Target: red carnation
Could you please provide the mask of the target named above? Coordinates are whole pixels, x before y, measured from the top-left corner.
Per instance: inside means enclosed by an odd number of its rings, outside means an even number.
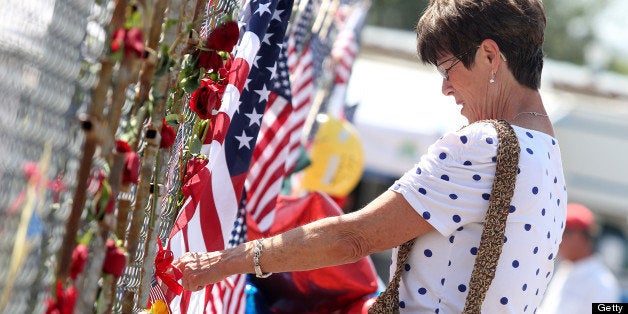
[[[165,119],[163,119],[161,131],[161,135],[160,148],[168,148],[172,146],[174,144],[176,136],[176,131],[168,124],[167,123]]]
[[[198,115],[202,119],[210,119],[212,116],[212,110],[220,108],[220,103],[225,86],[214,82],[209,78],[203,78],[201,81],[201,87],[193,92],[190,99],[190,109]]]
[[[118,278],[124,273],[124,269],[126,264],[126,256],[124,251],[116,246],[115,242],[111,239],[108,239],[106,245],[106,253],[105,258],[103,264],[103,272],[110,274],[117,278]]]
[[[209,34],[206,47],[210,49],[221,51],[231,52],[233,48],[237,43],[239,39],[239,28],[237,22],[233,21],[230,21],[218,26]]]
[[[78,244],[73,251],[72,255],[72,259],[70,269],[70,277],[75,281],[78,276],[83,270],[86,264],[88,256],[88,247],[83,244]]]
[[[128,184],[132,183],[137,184],[139,177],[140,159],[138,154],[130,151],[125,153],[126,155],[125,163],[123,171],[122,184]]]

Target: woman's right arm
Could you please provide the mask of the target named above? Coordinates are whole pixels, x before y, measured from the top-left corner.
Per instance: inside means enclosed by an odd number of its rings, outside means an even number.
[[[386,191],[364,208],[355,212],[339,216],[325,218],[263,240],[259,263],[263,272],[281,272],[309,270],[324,267],[354,262],[372,253],[388,249],[433,230],[432,226],[423,219],[410,205],[401,194],[391,191]],[[253,253],[256,242],[251,241],[234,248],[218,252],[200,253],[186,253],[173,264],[184,273],[183,284],[187,290],[198,290],[209,284],[219,281],[233,274],[254,273]]]

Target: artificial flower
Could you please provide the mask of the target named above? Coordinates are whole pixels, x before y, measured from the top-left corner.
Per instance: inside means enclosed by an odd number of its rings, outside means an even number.
[[[164,120],[163,118],[161,131],[160,136],[161,134],[160,148],[168,148],[172,146],[174,144],[176,136],[176,131],[167,123],[165,119]]]
[[[110,47],[111,51],[115,53],[119,51],[122,47],[126,56],[134,54],[137,58],[143,57],[144,53],[144,44],[143,35],[142,31],[138,28],[134,28],[126,29],[120,28],[115,31],[112,36]]]
[[[56,287],[56,300],[50,299],[46,300],[47,308],[45,314],[73,314],[76,302],[78,295],[77,289],[73,286],[68,287],[67,289],[63,289],[63,286],[61,282],[57,282]]]
[[[112,275],[118,279],[124,272],[126,264],[126,254],[121,248],[117,247],[114,240],[108,238],[106,245],[106,251],[105,258],[103,264],[103,272]]]
[[[225,89],[224,85],[215,82],[209,78],[206,77],[201,80],[201,87],[192,93],[190,100],[190,109],[198,115],[202,119],[209,119],[212,117],[214,109],[219,109],[222,96]]]
[[[70,276],[72,280],[76,280],[79,274],[83,271],[87,261],[88,255],[88,251],[89,251],[87,246],[83,244],[78,244],[74,249],[72,254],[72,258],[70,268]]]

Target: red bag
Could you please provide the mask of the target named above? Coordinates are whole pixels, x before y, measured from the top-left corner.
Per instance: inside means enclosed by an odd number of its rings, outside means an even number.
[[[265,279],[255,279],[254,284],[260,291],[269,307],[269,311],[275,313],[366,313],[368,309],[374,300],[374,295],[378,287],[377,276],[373,263],[369,257],[365,257],[354,263],[308,271],[277,273]],[[251,218],[247,219],[248,235],[249,240],[270,236],[287,231],[298,226],[323,218],[342,214],[342,210],[338,206],[330,197],[320,193],[311,193],[303,197],[280,196],[277,202],[275,220],[269,231],[261,234]]]

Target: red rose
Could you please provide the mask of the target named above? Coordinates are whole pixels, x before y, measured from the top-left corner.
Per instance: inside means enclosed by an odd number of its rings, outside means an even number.
[[[175,142],[176,134],[175,130],[168,124],[167,123],[165,119],[163,119],[161,131],[161,135],[160,148],[167,148],[171,147],[174,143]]]
[[[119,278],[124,272],[126,264],[126,257],[125,253],[122,249],[118,248],[113,240],[108,239],[106,245],[107,246],[105,258],[103,264],[103,272],[110,274],[117,278]]]
[[[123,171],[122,183],[127,184],[132,183],[137,184],[139,177],[140,159],[138,154],[134,152],[125,152],[126,156],[125,163]]]
[[[140,28],[132,28],[127,30],[125,38],[125,54],[129,54],[134,53],[138,59],[144,56],[144,45],[143,34]]]
[[[136,57],[139,58],[143,57],[144,53],[144,46],[143,35],[142,31],[138,28],[124,29],[120,28],[115,31],[112,36],[110,47],[111,51],[115,53],[119,51],[121,46],[125,47],[124,48],[125,55],[135,54]]]
[[[201,87],[193,92],[190,99],[190,109],[198,115],[202,119],[210,119],[212,116],[212,110],[220,108],[220,103],[225,87],[212,81],[212,80],[208,78],[201,79]]]
[[[203,68],[209,72],[215,72],[219,70],[219,69],[223,67],[223,60],[221,56],[217,52],[213,50],[201,50],[199,54],[199,58],[197,64],[199,68]]]
[[[49,299],[46,301],[47,305],[46,314],[73,314],[78,294],[77,290],[73,285],[64,290],[61,282],[57,282],[56,289],[56,300]]]
[[[127,142],[119,140],[117,140],[115,141],[116,147],[116,151],[120,153],[124,153],[132,151],[130,146]]]
[[[113,33],[110,45],[110,48],[113,53],[118,52],[120,48],[124,45],[124,41],[125,33],[126,33],[125,29],[119,28],[121,29],[118,29]]]
[[[236,21],[230,21],[216,27],[209,35],[207,41],[206,47],[210,49],[214,49],[220,51],[232,52],[233,48],[237,43],[239,39],[239,29],[238,25]]]
[[[72,280],[76,280],[77,276],[82,272],[86,264],[88,255],[88,247],[83,244],[78,244],[73,251],[72,255],[72,259],[70,269],[70,276]]]
[[[232,62],[232,58],[228,58],[230,59],[227,59],[223,67],[219,69],[219,76],[221,80],[223,80],[227,78],[229,74],[231,68]]]

